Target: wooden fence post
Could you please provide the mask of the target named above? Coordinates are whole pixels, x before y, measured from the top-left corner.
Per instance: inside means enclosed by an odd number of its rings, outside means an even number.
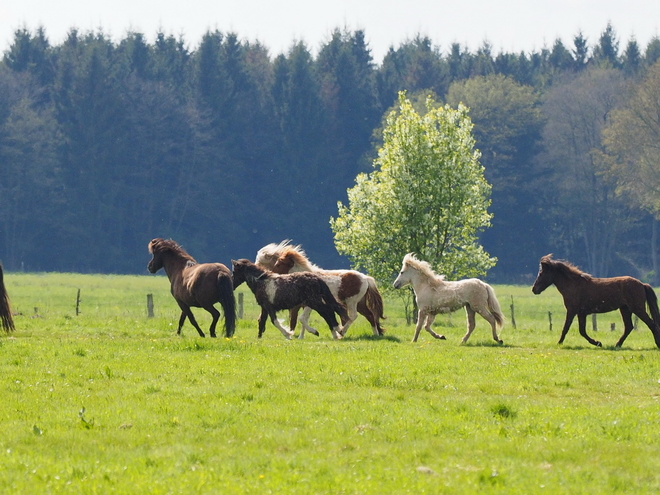
[[[77,290],[76,305],[76,316],[80,315],[79,314],[80,298],[80,296],[81,290],[79,289]]]
[[[594,332],[598,331],[597,324],[597,315],[598,314],[594,313],[592,315],[592,328]]]
[[[552,322],[552,313],[550,312],[548,312],[549,324],[549,329],[551,332],[553,327]]]
[[[241,319],[243,318],[244,295],[242,292],[238,294],[238,318]]]
[[[511,295],[511,303],[510,307],[511,313],[511,322],[514,329],[518,328],[516,326],[514,307],[514,302],[513,295]]]
[[[149,293],[148,295],[147,293],[147,304],[148,318],[150,318],[154,317],[154,309],[153,298],[153,294]]]

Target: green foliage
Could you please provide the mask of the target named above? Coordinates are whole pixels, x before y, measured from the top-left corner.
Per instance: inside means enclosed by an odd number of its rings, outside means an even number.
[[[503,307],[514,296],[517,328],[504,327],[505,346],[491,345],[488,325],[481,319],[468,345],[458,345],[464,330],[464,313],[439,317],[437,325],[449,339],[442,342],[423,336],[418,344],[408,343],[413,328],[405,325],[400,304],[386,297],[387,338],[371,338],[369,324],[361,317],[351,328],[345,341],[334,341],[321,326],[321,338],[287,341],[270,325],[262,339],[256,339],[258,310],[250,293],[245,293],[245,315],[233,339],[199,339],[188,325],[180,338],[174,332],[178,311],[164,276],[106,276],[8,273],[5,280],[17,314],[17,333],[0,339],[0,457],[0,493],[398,493],[656,493],[660,488],[657,460],[660,455],[657,403],[660,365],[650,332],[645,328],[632,332],[623,349],[588,347],[573,327],[565,346],[557,346],[558,328],[548,331],[547,311],[560,321],[564,308],[554,288],[534,297],[526,286],[495,286]],[[147,319],[144,304],[148,291],[154,294],[156,318]],[[82,288],[82,314],[73,314],[76,288]],[[613,343],[618,336],[601,330],[603,341]],[[618,313],[601,317],[621,324]],[[201,325],[209,321],[196,309]]]
[[[399,111],[390,113],[383,133],[384,143],[374,164],[375,170],[371,173],[358,175],[355,186],[348,191],[349,206],[340,203],[338,217],[331,219],[337,250],[350,258],[354,266],[369,273],[385,285],[389,285],[405,254],[412,251],[433,264],[450,277],[462,277],[482,274],[495,263],[477,242],[477,233],[489,225],[490,217],[488,211],[490,188],[483,176],[483,169],[479,163],[479,152],[475,150],[471,124],[465,107],[461,105],[455,111],[448,106],[436,108],[431,97],[427,101],[427,113],[421,116],[402,92]]]

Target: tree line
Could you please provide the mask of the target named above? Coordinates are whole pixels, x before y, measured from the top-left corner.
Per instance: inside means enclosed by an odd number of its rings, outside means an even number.
[[[304,246],[313,262],[328,268],[347,266],[347,261],[336,253],[329,221],[359,173],[370,171],[380,144],[384,115],[394,106],[401,89],[421,105],[429,93],[456,108],[460,102],[469,107],[478,149],[492,190],[492,226],[479,234],[485,249],[499,260],[488,276],[494,282],[526,282],[534,277],[540,256],[552,251],[598,276],[624,272],[651,278],[655,268],[656,223],[652,211],[622,193],[609,160],[603,133],[612,114],[660,57],[660,39],[655,38],[642,48],[631,38],[623,50],[610,24],[592,44],[579,32],[569,45],[558,39],[553,45],[530,53],[494,53],[487,41],[474,53],[456,43],[443,50],[426,37],[418,36],[390,49],[379,64],[372,58],[365,31],[336,30],[314,51],[303,42],[293,42],[287,52],[272,57],[266,45],[242,39],[235,33],[207,32],[193,49],[182,39],[160,32],[150,44],[142,33],[129,32],[117,42],[101,31],[83,33],[73,29],[60,45],[51,45],[44,28],[18,30],[0,65],[0,256],[7,270],[142,273],[145,267],[147,242],[154,237],[174,238],[201,261],[229,261],[230,257],[252,257],[260,246],[290,238]]]

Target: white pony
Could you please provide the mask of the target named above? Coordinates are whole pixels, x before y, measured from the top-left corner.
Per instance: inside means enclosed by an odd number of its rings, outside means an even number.
[[[256,263],[276,273],[283,274],[298,272],[312,272],[322,278],[329,287],[335,298],[346,306],[348,313],[348,319],[344,320],[340,333],[343,337],[351,324],[357,317],[358,313],[363,314],[371,324],[374,335],[383,335],[384,330],[379,321],[384,318],[382,298],[378,290],[375,280],[371,277],[354,270],[324,270],[310,262],[301,246],[291,245],[288,239],[278,244],[272,243],[262,248],[257,252]],[[300,318],[302,329],[298,338],[303,339],[305,330],[318,336],[318,331],[307,323],[312,309],[305,308]],[[295,311],[291,316],[291,328],[295,327]]]
[[[444,276],[435,274],[428,262],[418,260],[412,252],[404,257],[401,271],[393,284],[396,289],[411,284],[415,293],[416,300],[419,311],[413,342],[417,342],[422,326],[436,339],[446,339],[435,332],[430,328],[437,314],[452,312],[465,307],[468,327],[467,332],[462,339],[462,343],[466,343],[475,327],[475,314],[478,313],[491,324],[493,338],[497,343],[502,344],[497,334],[497,327],[502,327],[504,319],[499,303],[491,286],[481,280],[473,278],[456,281],[445,281]]]

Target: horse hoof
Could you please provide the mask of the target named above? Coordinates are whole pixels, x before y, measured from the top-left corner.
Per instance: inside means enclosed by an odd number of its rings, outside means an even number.
[[[598,347],[602,347],[602,343],[600,341],[596,341],[595,344]]]
[[[501,340],[497,340],[497,343],[501,345],[503,344],[503,341]]]
[[[444,335],[440,335],[435,338],[442,340],[446,340],[446,337]]]

